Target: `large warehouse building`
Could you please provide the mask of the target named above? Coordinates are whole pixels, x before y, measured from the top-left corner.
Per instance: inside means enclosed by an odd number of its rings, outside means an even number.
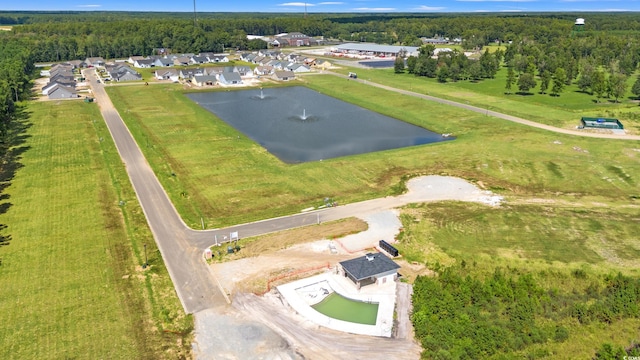
[[[406,56],[418,56],[418,47],[404,46],[383,45],[370,43],[344,43],[346,44],[337,45],[331,48],[331,51],[336,54],[343,54],[347,56],[351,55],[362,56],[389,57],[396,57],[399,52],[404,52]]]

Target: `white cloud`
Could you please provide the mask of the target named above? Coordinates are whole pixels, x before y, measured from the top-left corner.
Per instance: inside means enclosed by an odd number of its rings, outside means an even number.
[[[278,4],[278,6],[287,6],[302,7],[306,7],[304,6],[311,7],[316,5],[302,2],[288,2],[290,3],[286,3]]]
[[[77,7],[86,8],[97,8],[102,6],[103,5],[93,4],[89,4],[85,5],[77,5]]]
[[[446,8],[444,7],[434,7],[422,5],[420,6],[414,9],[414,10],[419,11],[433,11],[442,10]]]
[[[397,9],[393,8],[383,8],[381,7],[377,8],[373,8],[363,7],[361,8],[355,8],[352,10],[357,11],[394,11]]]

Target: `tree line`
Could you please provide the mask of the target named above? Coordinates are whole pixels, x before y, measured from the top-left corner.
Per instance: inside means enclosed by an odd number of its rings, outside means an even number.
[[[326,39],[417,46],[422,44],[421,37],[434,37],[461,38],[464,50],[477,49],[490,43],[523,43],[552,48],[570,49],[568,52],[555,52],[565,66],[565,57],[570,54],[576,58],[593,55],[598,61],[616,56],[621,50],[634,48],[625,47],[625,41],[636,38],[640,30],[640,16],[636,14],[624,14],[590,13],[583,31],[574,32],[574,20],[580,14],[541,14],[529,16],[509,14],[496,15],[484,14],[309,14],[306,18],[300,14],[245,14],[199,13],[195,19],[191,13],[83,12],[24,13],[0,13],[0,23],[13,24],[12,34],[35,41],[39,50],[36,55],[39,62],[61,61],[96,56],[112,59],[138,55],[150,55],[155,48],[171,49],[174,53],[211,51],[221,52],[227,49],[250,50],[267,46],[263,41],[248,41],[246,35],[273,35],[285,32],[301,32],[310,36],[322,36]]]
[[[31,75],[35,69],[30,44],[9,36],[0,36],[0,194],[8,187],[17,167],[18,155],[15,147],[19,139],[18,135],[24,128],[19,125],[21,113],[20,102],[29,98],[31,91]],[[7,226],[0,223],[0,246],[8,245],[12,237],[5,233]],[[0,204],[1,209],[6,209],[6,204]],[[0,257],[0,266],[2,261]]]

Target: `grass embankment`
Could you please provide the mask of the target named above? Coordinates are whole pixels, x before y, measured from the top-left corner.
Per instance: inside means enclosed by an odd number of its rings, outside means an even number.
[[[571,193],[583,196],[602,196],[623,200],[638,194],[638,143],[632,142],[593,139],[557,134],[410,97],[397,94],[331,76],[310,76],[305,79],[307,85],[317,90],[363,107],[419,125],[439,133],[452,133],[459,138],[452,142],[400,149],[295,165],[283,164],[261,147],[185,97],[178,86],[112,87],[108,89],[111,96],[178,210],[189,225],[199,227],[201,215],[209,227],[217,227],[294,213],[309,206],[320,205],[324,197],[330,197],[341,203],[345,203],[398,193],[402,188],[400,181],[403,176],[419,174],[448,174],[482,182],[495,191],[508,191],[511,196],[519,195],[549,197],[562,193]]]
[[[20,167],[6,192],[10,195],[10,208],[0,218],[0,222],[8,225],[7,231],[12,237],[11,244],[1,249],[0,286],[3,290],[0,302],[0,357],[5,359],[116,358],[174,358],[186,355],[193,319],[185,316],[129,183],[121,162],[96,106],[78,102],[64,101],[29,103],[30,118],[24,120],[31,125],[20,137],[25,142],[16,148],[21,152]],[[139,267],[144,261],[143,246],[146,242],[150,268],[144,271]],[[177,333],[164,333],[166,329]]]
[[[598,104],[594,95],[581,92],[575,84],[567,86],[558,97],[550,96],[549,91],[545,94],[539,94],[539,80],[537,88],[531,89],[529,95],[517,95],[517,83],[512,88],[512,94],[505,94],[505,89],[507,70],[503,66],[494,79],[487,79],[475,82],[467,81],[440,83],[435,79],[423,77],[417,77],[412,74],[395,74],[393,69],[375,69],[347,68],[336,71],[345,74],[350,71],[357,71],[359,79],[364,79],[398,88],[469,104],[486,109],[505,113],[541,123],[563,128],[573,129],[580,124],[580,118],[584,116],[593,117],[597,116],[612,117],[619,117],[626,129],[636,134],[640,132],[640,108],[637,101],[632,101],[633,97],[630,91],[636,77],[632,75],[628,80],[628,94],[617,103],[610,99],[601,99]]]

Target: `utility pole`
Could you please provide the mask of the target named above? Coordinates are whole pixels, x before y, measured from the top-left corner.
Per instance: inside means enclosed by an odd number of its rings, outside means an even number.
[[[197,25],[197,21],[196,8],[196,0],[193,1],[194,11],[194,27],[198,26]]]

